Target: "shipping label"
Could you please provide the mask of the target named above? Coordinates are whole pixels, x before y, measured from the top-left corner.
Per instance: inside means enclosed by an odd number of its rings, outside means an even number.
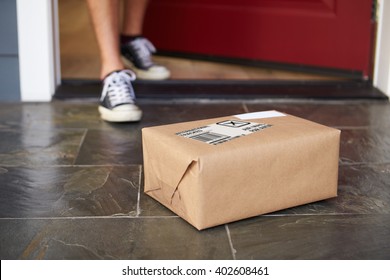
[[[176,133],[176,135],[192,139],[214,145],[220,144],[237,138],[251,134],[255,132],[259,131],[272,126],[268,124],[250,122],[239,120],[227,120],[220,122],[188,130]]]

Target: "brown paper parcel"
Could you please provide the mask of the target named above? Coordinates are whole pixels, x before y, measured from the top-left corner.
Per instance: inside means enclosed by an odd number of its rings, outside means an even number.
[[[338,161],[339,153],[340,131],[307,120],[273,111],[267,111],[226,117],[144,128],[142,132],[144,165],[145,193],[158,201],[187,221],[199,230],[218,225],[283,209],[337,196]],[[230,129],[233,134],[224,138],[219,127]]]

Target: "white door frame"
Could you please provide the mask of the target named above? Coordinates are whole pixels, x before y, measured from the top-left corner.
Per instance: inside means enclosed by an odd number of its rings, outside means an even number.
[[[50,101],[55,92],[56,87],[61,83],[60,61],[59,38],[58,7],[58,0],[17,0],[17,13],[18,35],[20,78],[21,101]],[[378,26],[376,50],[374,76],[373,85],[390,97],[390,6],[389,1],[382,0],[378,0]]]
[[[32,102],[32,101],[43,102],[51,100],[56,88],[61,83],[60,62],[59,41],[58,4],[58,0],[16,0],[17,10],[18,44],[21,101]]]
[[[390,33],[390,4],[388,0],[378,0],[378,26],[376,42],[374,76],[373,85],[380,90],[388,96],[390,96]]]

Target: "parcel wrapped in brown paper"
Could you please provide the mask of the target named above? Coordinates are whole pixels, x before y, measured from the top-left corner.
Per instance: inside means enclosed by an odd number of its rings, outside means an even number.
[[[339,130],[276,111],[265,111],[218,118],[144,128],[142,132],[144,167],[144,192],[190,223],[199,230],[287,208],[330,198],[337,196],[338,165],[340,138]]]

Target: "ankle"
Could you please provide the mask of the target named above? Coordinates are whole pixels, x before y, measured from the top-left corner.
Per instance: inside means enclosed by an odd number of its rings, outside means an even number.
[[[136,39],[143,37],[141,34],[131,35],[121,34],[120,37],[120,44],[122,45],[127,44]]]
[[[109,75],[114,72],[120,71],[125,69],[124,65],[122,64],[112,64],[114,65],[102,66],[100,73],[100,78],[102,81]]]

